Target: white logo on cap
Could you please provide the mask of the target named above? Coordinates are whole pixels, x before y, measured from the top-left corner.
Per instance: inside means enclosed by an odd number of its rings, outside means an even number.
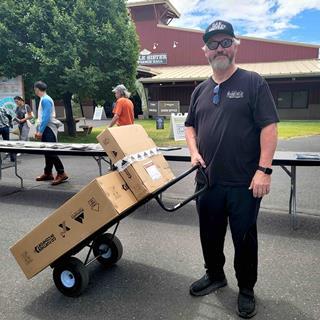
[[[224,30],[227,26],[221,22],[220,21],[215,23],[211,26],[211,27],[208,32],[216,30]]]

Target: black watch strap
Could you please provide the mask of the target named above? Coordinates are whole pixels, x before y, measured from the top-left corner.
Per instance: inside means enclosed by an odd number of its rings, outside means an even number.
[[[268,175],[271,175],[273,171],[271,168],[266,167],[258,166],[257,170],[259,170],[263,172]]]

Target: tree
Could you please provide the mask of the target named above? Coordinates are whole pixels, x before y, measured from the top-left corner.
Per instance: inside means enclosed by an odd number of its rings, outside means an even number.
[[[71,101],[72,94],[76,94],[81,98],[90,98],[98,100],[110,99],[112,95],[111,90],[113,86],[123,82],[129,89],[134,89],[138,56],[138,41],[134,26],[129,17],[124,0],[20,0],[3,0],[0,6],[0,40],[3,45],[0,48],[0,74],[10,77],[22,74],[30,94],[33,82],[40,79],[48,83],[50,94],[55,98],[63,98],[68,124],[69,134],[73,135],[75,131],[72,114]]]

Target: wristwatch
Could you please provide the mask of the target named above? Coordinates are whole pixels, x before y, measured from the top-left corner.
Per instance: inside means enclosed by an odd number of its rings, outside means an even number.
[[[268,175],[271,175],[273,171],[271,168],[266,167],[258,166],[257,170],[259,170],[263,172]]]

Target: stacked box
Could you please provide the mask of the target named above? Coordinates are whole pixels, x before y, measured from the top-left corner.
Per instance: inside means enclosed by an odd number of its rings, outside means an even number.
[[[174,178],[173,174],[168,163],[163,156],[159,153],[155,144],[141,125],[130,125],[125,126],[109,128],[102,132],[97,138],[99,142],[102,146],[110,159],[122,176],[137,199],[140,200],[164,185]]]
[[[69,200],[56,210],[47,218],[14,245],[10,249],[15,258],[28,279],[31,278],[51,264],[64,254],[103,226],[134,205],[137,201],[134,195],[129,189],[127,185],[118,172],[113,172],[95,179]]]

